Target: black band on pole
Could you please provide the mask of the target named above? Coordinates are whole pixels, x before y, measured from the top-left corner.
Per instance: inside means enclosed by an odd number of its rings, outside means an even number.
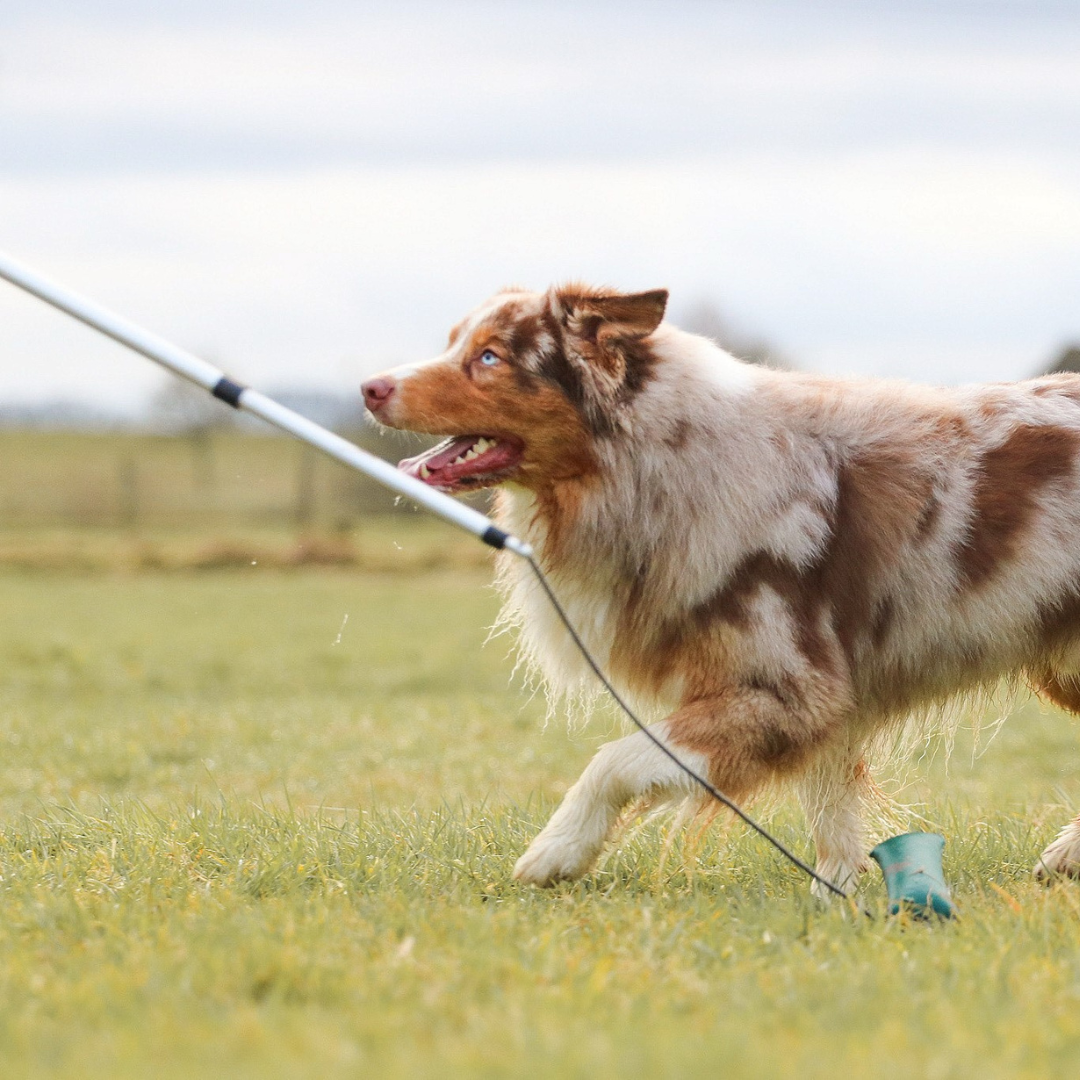
[[[508,538],[509,534],[495,526],[491,525],[483,534],[481,538],[484,543],[494,548],[499,550],[503,549]]]
[[[224,375],[212,389],[211,394],[235,408],[239,408],[240,397],[247,388],[231,380]]]

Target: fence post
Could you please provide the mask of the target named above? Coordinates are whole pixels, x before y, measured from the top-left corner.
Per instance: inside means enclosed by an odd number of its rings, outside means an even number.
[[[139,491],[138,464],[134,457],[124,455],[118,463],[118,483],[119,497],[118,501],[119,523],[122,527],[133,529],[137,525],[139,514]]]
[[[300,444],[296,480],[293,515],[295,524],[298,529],[305,529],[311,525],[314,517],[316,492],[315,491],[315,472],[316,464],[315,451],[306,444]]]

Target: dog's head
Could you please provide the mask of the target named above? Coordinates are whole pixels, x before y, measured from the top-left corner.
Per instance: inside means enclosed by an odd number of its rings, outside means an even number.
[[[541,294],[510,289],[498,294],[452,329],[445,353],[425,363],[394,368],[367,381],[362,388],[368,409],[383,425],[449,437],[431,451],[402,462],[400,467],[435,487],[452,492],[473,490],[512,480],[528,487],[587,474],[593,467],[592,441],[620,429],[628,403],[650,379],[656,360],[648,339],[662,321],[668,294],[662,289],[633,295],[570,285]]]

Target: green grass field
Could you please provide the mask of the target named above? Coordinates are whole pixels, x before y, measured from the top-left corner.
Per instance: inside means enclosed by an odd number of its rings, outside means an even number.
[[[591,878],[546,893],[515,886],[509,877],[516,856],[599,744],[619,729],[603,717],[575,734],[511,682],[506,639],[482,645],[496,607],[482,563],[448,570],[425,556],[436,535],[404,518],[372,534],[403,560],[377,570],[238,565],[222,570],[48,569],[0,571],[0,1077],[725,1076],[1070,1077],[1080,1063],[1080,884],[1033,885],[1029,865],[1080,798],[1080,729],[1066,718],[1028,702],[977,757],[961,736],[946,771],[942,753],[916,766],[908,797],[947,836],[946,869],[964,916],[956,926],[909,925],[885,918],[879,876],[863,888],[875,921],[811,903],[803,880],[742,828],[714,828],[696,845],[656,821],[635,825]],[[783,804],[772,819],[782,836],[805,854],[809,847],[797,813]]]

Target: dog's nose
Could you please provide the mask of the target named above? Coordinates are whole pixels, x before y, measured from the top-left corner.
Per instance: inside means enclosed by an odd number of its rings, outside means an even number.
[[[384,406],[395,391],[396,385],[394,379],[384,376],[380,376],[367,381],[362,386],[362,391],[367,408],[374,413]]]

